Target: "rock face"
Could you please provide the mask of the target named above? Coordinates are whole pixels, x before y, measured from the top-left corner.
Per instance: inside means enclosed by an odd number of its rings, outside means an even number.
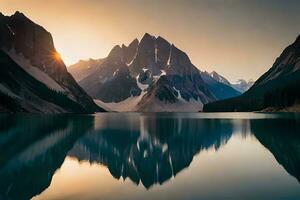
[[[300,141],[300,137],[297,133],[300,129],[300,122],[296,119],[292,120],[288,119],[275,119],[271,120],[251,120],[251,131],[262,145],[271,152],[277,161],[290,175],[294,177],[300,182],[300,154],[299,149]]]
[[[85,78],[91,74],[97,71],[98,67],[106,60],[104,59],[90,59],[88,60],[80,60],[79,62],[68,67],[68,70],[72,75],[75,79],[77,81],[79,81]]]
[[[128,67],[128,63],[132,61],[134,55],[133,54],[131,49],[137,48],[137,43],[134,41],[129,47],[123,46],[124,47],[115,46],[110,53],[103,63],[98,67],[97,71],[91,74],[78,83],[95,99],[100,99],[105,102],[119,102],[128,98],[131,96],[136,96],[140,95],[141,91],[137,84],[136,80],[131,75]]]
[[[213,71],[210,73],[209,74],[213,79],[226,85],[231,86],[231,83],[224,77],[219,74],[215,71]]]
[[[232,87],[238,91],[242,93],[246,92],[249,89],[253,86],[254,82],[254,81],[250,79],[251,80],[247,81],[243,79],[240,79],[236,82],[238,83],[231,84]]]
[[[248,91],[239,97],[222,101],[212,103],[205,106],[204,111],[254,111],[261,110],[269,108],[280,109],[298,104],[300,99],[300,95],[299,91],[300,83],[300,37],[299,35],[295,42],[287,47],[283,52],[276,60],[272,67],[265,74],[260,77]]]
[[[215,72],[210,73],[206,72],[201,72],[201,75],[204,81],[208,86],[209,88],[218,100],[226,99],[238,96],[241,94],[240,92],[236,90],[232,87],[230,82],[226,79]]]
[[[232,88],[240,93],[243,93],[247,91],[254,83],[254,81],[252,80],[247,81],[243,79],[239,79],[236,83],[230,83],[226,78],[219,74],[215,71],[212,72],[208,74],[214,79],[214,80],[218,82],[226,85]],[[232,97],[236,96],[238,95],[232,95]],[[231,96],[229,95],[225,94],[228,96]],[[223,99],[225,98],[221,98],[219,99]],[[228,98],[227,96],[225,99]]]
[[[115,46],[110,53],[101,64],[97,65],[97,69],[84,78],[78,80],[80,85],[95,99],[98,104],[115,111],[146,111],[150,112],[201,111],[204,104],[220,99],[222,99],[238,95],[239,93],[219,80],[213,82],[228,88],[223,93],[231,92],[235,94],[227,94],[223,95],[214,93],[210,88],[201,75],[201,73],[192,63],[186,53],[185,53],[169,42],[161,37],[154,37],[147,33],[143,37],[140,42],[136,39],[128,46]],[[86,69],[82,74],[87,73]]]
[[[13,16],[6,16],[0,15],[0,37],[1,75],[5,77],[0,80],[0,94],[6,98],[1,98],[0,106],[11,112],[21,111],[26,112],[77,112],[92,113],[98,111],[102,111],[85,92],[82,88],[78,86],[72,75],[68,73],[66,67],[54,46],[51,34],[42,27],[33,22],[20,12],[16,12]],[[10,76],[9,72],[19,73],[15,76]],[[14,104],[14,107],[7,108],[8,104]],[[12,97],[15,101],[10,101]],[[51,97],[50,93],[55,96]]]

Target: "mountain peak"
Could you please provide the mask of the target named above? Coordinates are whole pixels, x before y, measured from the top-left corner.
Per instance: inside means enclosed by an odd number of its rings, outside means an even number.
[[[300,45],[300,35],[298,35],[297,40],[296,38],[295,44]]]
[[[114,57],[118,55],[120,55],[122,48],[121,49],[120,45],[115,45],[117,46],[114,46],[112,50],[110,52],[108,56],[109,57]]]
[[[152,35],[146,32],[143,37],[154,37]]]
[[[22,12],[16,11],[11,17],[19,18],[23,18],[24,20],[24,18],[28,19]]]
[[[157,42],[162,43],[168,44],[168,46],[172,46],[171,45],[167,40],[160,36],[157,37]]]
[[[222,76],[218,73],[216,71],[212,71],[210,74],[212,78],[219,82],[223,83],[230,86],[231,84],[226,78]]]
[[[139,42],[140,41],[136,38],[127,46],[135,45],[133,44],[138,44]]]
[[[145,41],[151,40],[155,38],[154,36],[149,34],[150,33],[145,33],[141,40],[142,41],[140,42]]]

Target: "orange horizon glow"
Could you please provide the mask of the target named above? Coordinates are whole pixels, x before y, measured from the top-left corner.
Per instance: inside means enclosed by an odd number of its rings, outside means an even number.
[[[203,71],[216,71],[226,77],[233,82],[241,78],[248,79],[256,79],[270,68],[283,49],[294,41],[300,32],[299,16],[300,6],[290,4],[278,3],[268,0],[256,4],[248,1],[239,0],[233,1],[210,1],[206,0],[192,1],[169,0],[161,1],[155,0],[151,1],[145,0],[116,0],[112,1],[106,0],[97,1],[93,0],[54,0],[47,2],[36,0],[1,0],[0,11],[6,15],[12,15],[17,9],[38,24],[42,26],[52,34],[56,48],[67,65],[73,64],[82,59],[92,58],[96,59],[106,57],[114,45],[128,44],[136,38],[140,40],[146,31],[155,36],[161,36],[188,54],[193,64]],[[282,15],[288,11],[289,15]]]

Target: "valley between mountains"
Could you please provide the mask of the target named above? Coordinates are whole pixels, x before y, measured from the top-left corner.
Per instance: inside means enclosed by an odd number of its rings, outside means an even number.
[[[11,16],[0,15],[0,112],[63,113],[90,113],[110,111],[121,112],[195,112],[204,111],[208,112],[241,111],[276,111],[280,110],[293,111],[297,110],[300,98],[300,37],[292,44],[288,46],[278,58],[272,67],[255,82],[242,80],[236,83],[231,83],[224,77],[216,72],[207,72],[199,66],[195,66],[186,53],[170,41],[160,36],[154,36],[147,33],[140,39],[135,39],[127,46],[123,44],[114,46],[106,58],[83,60],[67,68],[56,49],[51,34],[41,26],[32,21],[19,11]]]

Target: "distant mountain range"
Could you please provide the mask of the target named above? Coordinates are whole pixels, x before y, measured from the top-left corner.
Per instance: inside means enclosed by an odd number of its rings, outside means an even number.
[[[20,12],[16,12],[13,16],[5,16],[0,13],[0,112],[70,113],[90,113],[106,111],[171,112],[193,112],[202,111],[204,105],[204,111],[273,111],[282,110],[291,111],[300,110],[300,93],[298,92],[300,84],[300,35],[295,42],[286,48],[268,72],[259,78],[256,82],[241,80],[233,84],[221,75],[214,71],[210,73],[200,70],[193,65],[187,54],[160,36],[156,37],[146,33],[141,40],[135,39],[129,45],[115,46],[106,58],[100,59],[81,60],[67,69],[59,54],[55,48],[51,34],[42,27],[33,22]]]
[[[201,111],[204,104],[218,100],[232,97],[240,95],[240,92],[233,88],[230,84],[217,79],[206,72],[202,72],[193,65],[186,53],[182,51],[162,37],[155,37],[146,33],[140,41],[136,39],[127,46],[123,45],[114,47],[106,58],[97,60],[81,61],[69,67],[70,72],[77,80],[80,86],[82,86],[88,94],[94,98],[99,105],[109,110],[120,111],[131,111],[154,112],[162,111],[169,112],[177,111],[190,112]]]
[[[232,87],[237,90],[241,92],[242,93],[246,92],[248,90],[253,86],[254,82],[252,79],[248,81],[247,81],[243,79],[239,79],[237,82],[238,83],[231,84]]]
[[[214,71],[210,72],[212,73],[209,73],[210,76],[217,81],[234,88],[236,90],[240,92],[241,93],[243,93],[249,89],[254,83],[255,82],[251,80],[247,81],[243,79],[239,79],[236,83],[230,83],[226,78]]]
[[[294,43],[288,46],[276,60],[272,67],[263,75],[259,78],[249,90],[242,95],[238,97],[226,100],[216,102],[205,105],[204,111],[258,111],[262,110],[269,111],[275,111],[279,110],[294,111],[300,110],[300,94],[299,90],[300,86],[300,37],[299,35]]]
[[[91,113],[105,111],[98,107],[82,88],[78,86],[74,78],[68,72],[66,67],[55,48],[51,34],[42,27],[33,22],[20,12],[16,12],[13,16],[5,16],[0,13],[0,107],[0,112],[30,112],[53,113],[67,113],[71,112],[84,113]]]

